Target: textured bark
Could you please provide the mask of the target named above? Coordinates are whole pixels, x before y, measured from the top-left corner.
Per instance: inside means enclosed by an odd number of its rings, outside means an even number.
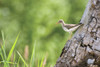
[[[88,4],[81,20],[80,23],[81,23],[85,24],[79,28],[74,35],[71,40],[68,40],[62,51],[62,52],[56,63],[55,67],[100,67],[100,0],[89,0]]]

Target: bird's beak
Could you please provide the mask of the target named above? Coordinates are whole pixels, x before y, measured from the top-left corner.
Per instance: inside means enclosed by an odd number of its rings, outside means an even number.
[[[60,24],[58,22],[55,24]]]

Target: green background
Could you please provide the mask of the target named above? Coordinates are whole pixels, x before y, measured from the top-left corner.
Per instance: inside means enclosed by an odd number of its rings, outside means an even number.
[[[61,27],[61,25],[56,25],[56,21],[57,22],[60,20],[58,19],[62,19],[67,23],[71,23],[75,24],[79,23],[82,16],[84,12],[86,5],[88,1],[89,0],[0,0],[0,31],[3,31],[5,35],[6,51],[7,55],[11,48],[19,32],[20,32],[20,35],[18,41],[16,45],[15,52],[18,51],[20,52],[23,57],[24,57],[24,50],[26,45],[30,46],[29,47],[29,56],[27,62],[30,61],[30,57],[32,52],[33,46],[36,40],[35,53],[35,66],[37,66],[37,62],[41,60],[43,56],[47,56],[47,58],[46,67],[53,67],[59,57],[62,50],[69,36],[69,33],[66,33]],[[0,32],[0,43],[2,43],[2,36]]]

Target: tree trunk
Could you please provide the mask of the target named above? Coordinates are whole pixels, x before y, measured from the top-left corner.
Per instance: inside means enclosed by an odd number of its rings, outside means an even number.
[[[81,23],[85,24],[79,28],[74,35],[71,40],[68,40],[64,48],[63,49],[61,54],[59,58],[56,63],[55,67],[100,67],[100,0],[89,0],[88,4],[87,5],[86,9],[80,22]]]

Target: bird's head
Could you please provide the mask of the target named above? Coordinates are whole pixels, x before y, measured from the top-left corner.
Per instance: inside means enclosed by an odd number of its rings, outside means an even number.
[[[65,22],[62,20],[63,19],[59,20],[56,24],[59,24]]]

